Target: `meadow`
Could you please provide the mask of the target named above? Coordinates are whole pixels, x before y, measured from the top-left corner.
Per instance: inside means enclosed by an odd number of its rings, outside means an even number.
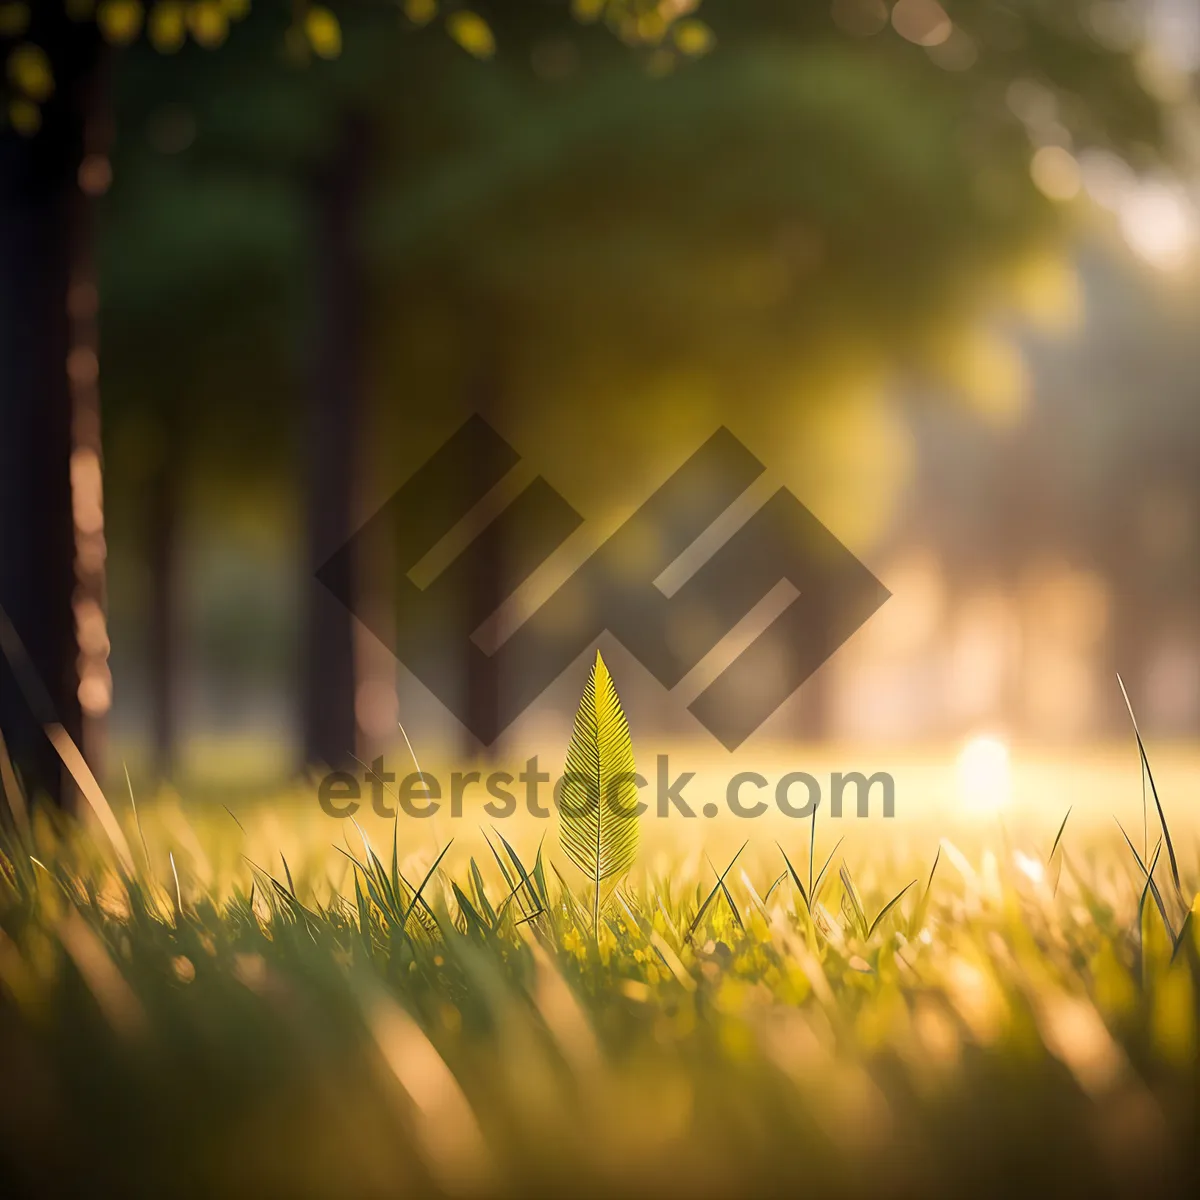
[[[750,847],[719,837],[709,850],[653,840],[621,859],[597,895],[559,827],[485,827],[439,847],[409,821],[330,821],[283,798],[237,811],[106,799],[106,820],[71,820],[43,806],[31,812],[8,774],[0,878],[0,1183],[4,1195],[756,1195],[927,1196],[1037,1192],[1096,1196],[1193,1192],[1197,1176],[1197,1021],[1196,854],[1144,760],[1136,823],[1089,830],[1063,815],[1039,829],[986,824],[971,843],[946,836],[906,843],[854,837],[820,810],[781,836],[745,822]]]

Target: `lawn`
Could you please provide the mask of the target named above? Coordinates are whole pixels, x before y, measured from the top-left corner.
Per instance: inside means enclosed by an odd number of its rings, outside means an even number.
[[[943,835],[926,853],[852,838],[819,811],[778,845],[756,828],[752,846],[702,853],[636,845],[603,885],[597,923],[594,888],[553,821],[539,832],[499,824],[475,833],[474,848],[412,840],[415,822],[330,822],[281,798],[242,812],[115,804],[108,827],[26,808],[10,786],[0,861],[0,1183],[2,1194],[383,1196],[388,1195],[1007,1195],[1018,1187],[1088,1196],[1193,1191],[1197,1175],[1196,856],[1149,788],[1143,825],[1087,836],[1068,816],[1036,835],[988,825],[970,846]]]
[[[329,1195],[643,1193],[718,1195],[795,1191],[868,1195],[1000,1191],[1022,1179],[1087,1194],[1180,1185],[1194,1170],[1197,945],[1186,919],[1190,888],[1177,892],[1162,848],[1154,875],[1162,910],[1124,843],[1072,853],[1069,824],[1053,853],[1027,845],[969,860],[948,841],[934,863],[910,863],[916,881],[890,910],[881,910],[907,880],[834,858],[811,887],[804,844],[768,870],[731,866],[722,889],[695,864],[657,876],[638,871],[613,894],[594,937],[585,889],[546,853],[523,860],[494,834],[496,856],[421,875],[398,846],[359,844],[356,865],[317,845],[302,863],[230,861],[205,884],[188,871],[153,869],[136,835],[128,868],[95,836],[38,817],[29,833],[5,839],[0,890],[0,1114],[8,1195],[40,1191]]]

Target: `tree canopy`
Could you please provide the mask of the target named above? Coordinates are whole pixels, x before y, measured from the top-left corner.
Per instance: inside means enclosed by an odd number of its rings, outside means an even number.
[[[55,90],[55,44],[46,34],[52,21],[63,15],[79,24],[93,23],[104,43],[119,49],[145,42],[164,55],[175,55],[190,43],[206,50],[221,49],[251,12],[253,0],[60,0],[36,5],[27,0],[5,0],[0,5],[0,44],[7,43],[5,119],[21,133],[35,133],[41,125],[40,107]],[[343,21],[381,15],[412,30],[437,25],[468,54],[480,59],[492,58],[497,45],[489,19],[468,4],[429,0],[330,0],[324,5],[301,0],[260,0],[260,8],[274,10],[285,21],[278,49],[294,65],[339,58],[343,48]],[[713,42],[710,28],[690,14],[700,0],[573,0],[569,7],[579,21],[606,21],[625,41],[659,47],[665,43],[684,55],[702,54]]]
[[[515,421],[527,413],[530,438],[558,445],[568,416],[587,445],[607,437],[624,446],[621,412],[636,414],[642,430],[707,422],[732,410],[766,437],[803,443],[801,413],[843,407],[896,365],[931,370],[997,413],[1013,406],[1021,374],[1010,347],[981,328],[980,315],[999,304],[1045,308],[1065,286],[1056,243],[1080,150],[1099,144],[1144,164],[1160,142],[1161,108],[1138,73],[1136,44],[1099,36],[1087,16],[1044,1],[961,0],[947,12],[935,3],[706,3],[699,10],[682,4],[574,6],[575,24],[564,5],[479,6],[488,37],[463,53],[462,7],[437,11],[450,37],[427,37],[392,4],[339,5],[338,59],[296,70],[293,7],[260,4],[215,58],[196,46],[164,59],[145,38],[124,56],[115,105],[122,130],[104,244],[106,347],[113,368],[147,397],[192,390],[218,438],[231,429],[210,375],[231,345],[257,346],[246,372],[220,386],[256,400],[235,410],[264,420],[283,396],[305,295],[304,186],[350,112],[367,113],[376,145],[359,235],[369,252],[371,373],[385,426],[396,395],[426,395],[417,419],[453,408],[481,339],[500,340]],[[832,415],[801,461],[809,478],[845,422]],[[237,436],[237,446],[263,448],[261,436]]]

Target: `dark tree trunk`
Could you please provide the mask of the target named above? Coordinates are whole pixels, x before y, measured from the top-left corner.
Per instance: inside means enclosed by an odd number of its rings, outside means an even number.
[[[42,129],[35,137],[23,138],[7,128],[0,133],[0,602],[25,650],[28,679],[18,680],[7,660],[0,655],[0,726],[26,785],[66,804],[74,795],[41,726],[58,721],[79,744],[82,736],[72,599],[75,548],[70,469],[72,446],[72,397],[67,370],[71,328],[67,305],[73,262],[86,227],[81,218],[85,201],[78,184],[91,77],[98,57],[95,36],[87,24],[68,23],[59,15],[34,32],[55,48],[56,93],[44,108]]]
[[[340,766],[349,760],[356,747],[355,691],[356,682],[352,612],[316,581],[315,571],[353,535],[354,481],[362,405],[364,273],[357,240],[368,153],[366,131],[361,121],[347,121],[337,148],[311,181],[314,252],[313,360],[310,373],[306,465],[308,569],[303,592],[307,598],[303,652],[303,749],[307,765]],[[343,596],[357,595],[357,579],[350,578]]]

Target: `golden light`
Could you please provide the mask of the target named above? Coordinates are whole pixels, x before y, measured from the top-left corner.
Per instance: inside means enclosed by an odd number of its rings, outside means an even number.
[[[911,42],[924,47],[935,47],[947,42],[953,31],[953,25],[947,13],[936,0],[898,0],[891,13],[892,26],[900,36]]]
[[[1035,185],[1048,199],[1067,202],[1078,195],[1082,184],[1079,163],[1069,151],[1058,145],[1047,145],[1039,148],[1032,157],[1030,169],[1032,179]]]
[[[1183,188],[1167,182],[1150,180],[1142,183],[1127,194],[1120,207],[1118,217],[1122,233],[1132,250],[1151,265],[1165,271],[1179,270],[1186,265],[1195,248],[1197,238],[1195,212]]]
[[[994,735],[979,735],[970,739],[964,746],[957,759],[957,777],[959,798],[965,809],[980,815],[995,815],[1010,802],[1012,789],[1010,753],[1007,743]]]

